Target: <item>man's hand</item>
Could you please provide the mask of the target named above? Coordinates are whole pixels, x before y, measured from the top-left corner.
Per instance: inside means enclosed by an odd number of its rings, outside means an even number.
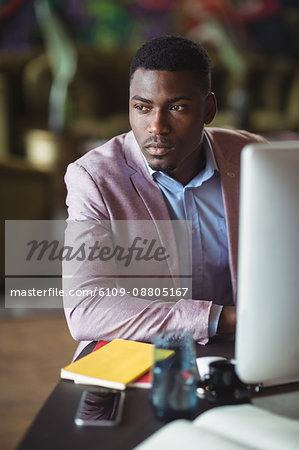
[[[224,306],[220,315],[217,330],[217,334],[232,333],[234,333],[236,328],[236,307],[234,306]]]

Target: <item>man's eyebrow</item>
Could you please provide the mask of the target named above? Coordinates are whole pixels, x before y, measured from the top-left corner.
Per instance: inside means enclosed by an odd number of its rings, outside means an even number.
[[[168,103],[172,103],[177,102],[183,100],[192,101],[192,98],[187,96],[182,96],[184,95],[180,96],[179,96],[167,99],[166,102]],[[152,101],[148,99],[142,97],[138,95],[134,95],[131,100],[135,100],[150,104],[152,103]]]
[[[135,100],[150,104],[153,102],[150,100],[137,95],[136,95],[132,97],[131,100]]]
[[[183,100],[192,101],[192,98],[187,96],[179,96],[175,97],[167,99],[168,104],[169,103],[173,103]]]

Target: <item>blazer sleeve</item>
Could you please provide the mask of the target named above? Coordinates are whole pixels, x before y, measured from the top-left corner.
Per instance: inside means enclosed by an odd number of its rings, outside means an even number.
[[[108,296],[107,292],[115,291],[116,285],[110,274],[115,273],[112,261],[109,271],[98,263],[92,262],[82,256],[75,261],[63,262],[63,276],[64,304],[65,312],[70,331],[74,339],[81,341],[111,340],[115,338],[120,338],[150,342],[158,332],[182,328],[193,336],[194,340],[202,344],[208,343],[208,335],[209,315],[212,302],[204,301],[180,299],[174,303],[160,299],[152,300],[126,295],[120,295]],[[83,243],[87,247],[91,247],[97,239],[102,246],[111,245],[112,236],[108,210],[104,198],[97,185],[85,168],[77,163],[73,163],[68,167],[65,179],[67,189],[68,223],[66,233],[66,245],[75,245],[78,250]]]

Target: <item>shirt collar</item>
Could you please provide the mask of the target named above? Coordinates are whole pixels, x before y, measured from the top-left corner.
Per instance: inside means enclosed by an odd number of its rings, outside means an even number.
[[[219,171],[212,146],[208,137],[206,133],[204,133],[202,150],[205,152],[206,160],[206,165],[203,171],[196,175],[185,187],[195,187],[200,186],[203,182],[208,180],[213,176],[215,171]],[[146,159],[143,154],[143,156],[147,169],[154,180],[166,187],[173,188],[176,186],[183,186],[178,181],[170,177],[166,174],[162,172],[152,169],[148,164]]]

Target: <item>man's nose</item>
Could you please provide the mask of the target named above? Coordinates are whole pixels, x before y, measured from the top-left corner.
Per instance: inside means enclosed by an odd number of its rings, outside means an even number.
[[[170,128],[166,115],[166,113],[162,111],[156,111],[151,115],[150,120],[148,127],[148,130],[151,134],[160,135],[169,133],[170,129]]]

